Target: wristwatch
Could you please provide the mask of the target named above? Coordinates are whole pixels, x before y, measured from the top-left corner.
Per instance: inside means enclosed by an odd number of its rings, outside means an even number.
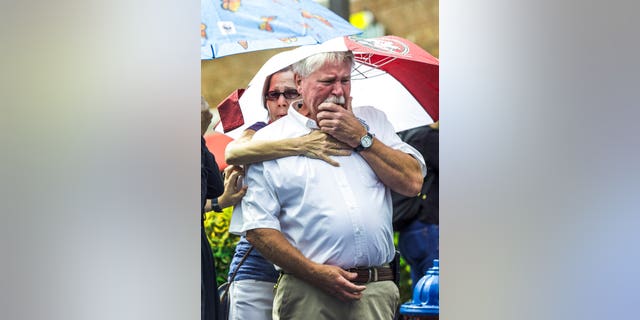
[[[373,136],[371,133],[367,132],[360,140],[360,144],[358,146],[354,148],[354,151],[359,152],[367,149],[370,148],[373,143]]]
[[[212,211],[217,212],[223,212],[223,209],[220,207],[218,202],[218,198],[213,198],[211,202],[212,210]]]

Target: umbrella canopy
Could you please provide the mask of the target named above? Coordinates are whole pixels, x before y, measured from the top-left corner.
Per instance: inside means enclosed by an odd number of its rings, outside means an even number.
[[[267,61],[254,77],[240,98],[220,109],[221,123],[215,128],[235,138],[247,127],[258,121],[268,121],[268,115],[264,105],[262,89],[267,76],[287,66],[319,52],[352,50],[356,59],[352,73],[352,82],[351,95],[353,99],[352,103],[354,107],[365,105],[373,106],[383,111],[397,132],[432,123],[438,119],[438,60],[407,40],[399,37],[387,36],[378,38],[357,40],[346,37],[335,38],[318,45],[304,46],[277,54]],[[389,50],[397,46],[389,44],[400,41],[413,45],[406,50]],[[374,52],[375,44],[387,49]],[[233,122],[224,120],[233,118]],[[396,73],[403,73],[397,78]],[[400,63],[393,63],[400,59]],[[418,92],[415,95],[411,90]],[[385,40],[394,42],[381,42]],[[399,66],[397,71],[394,66]]]
[[[201,0],[201,59],[212,59],[239,53],[320,43],[339,36],[359,34],[363,31],[353,27],[350,23],[323,6],[311,0]]]
[[[389,74],[404,86],[416,99],[434,121],[438,121],[439,117],[439,60],[420,47],[406,39],[395,36],[386,36],[367,39],[348,37],[344,37],[345,44],[349,50],[353,51],[356,60],[365,65],[374,67],[358,72],[352,76],[354,80],[360,77],[370,78],[383,71]]]
[[[386,116],[393,126],[395,131],[397,132],[433,123],[432,117],[427,113],[426,109],[411,93],[403,84],[386,72],[381,72],[376,69],[356,61],[354,65],[354,70],[352,74],[351,96],[353,97],[352,106],[373,106],[385,112]]]
[[[208,133],[204,135],[205,143],[210,152],[213,154],[220,171],[222,171],[229,165],[226,163],[225,152],[226,146],[234,139],[226,135],[219,132],[214,132],[212,133]]]

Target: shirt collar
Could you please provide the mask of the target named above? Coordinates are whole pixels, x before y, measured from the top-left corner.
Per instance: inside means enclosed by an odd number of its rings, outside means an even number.
[[[293,106],[289,107],[288,115],[289,115],[298,123],[302,126],[312,130],[319,129],[319,128],[315,121],[299,113],[297,109],[293,108]]]

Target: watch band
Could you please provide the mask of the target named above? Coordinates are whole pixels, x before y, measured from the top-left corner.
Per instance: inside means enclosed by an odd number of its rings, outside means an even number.
[[[218,198],[213,198],[211,202],[211,206],[213,211],[218,212],[223,212],[223,209],[219,206],[218,202]]]

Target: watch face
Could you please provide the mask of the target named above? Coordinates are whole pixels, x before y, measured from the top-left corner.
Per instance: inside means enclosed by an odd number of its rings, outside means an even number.
[[[371,135],[367,134],[361,138],[361,145],[365,148],[369,148],[372,144],[373,140]]]

